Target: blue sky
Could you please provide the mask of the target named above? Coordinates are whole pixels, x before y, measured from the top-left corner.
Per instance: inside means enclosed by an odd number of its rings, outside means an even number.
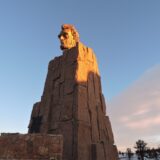
[[[71,0],[66,1],[58,0],[0,0],[0,75],[0,114],[0,132],[27,132],[27,128],[33,103],[40,100],[42,93],[47,72],[47,68],[48,62],[56,56],[60,55],[59,42],[57,36],[60,30],[61,24],[68,23],[74,24],[79,32],[81,41],[86,45],[90,47],[95,51],[98,61],[101,75],[103,91],[107,102],[112,100],[124,91],[146,71],[156,65],[160,63],[160,9],[160,0],[97,0],[93,1],[89,0],[83,0],[79,1]]]

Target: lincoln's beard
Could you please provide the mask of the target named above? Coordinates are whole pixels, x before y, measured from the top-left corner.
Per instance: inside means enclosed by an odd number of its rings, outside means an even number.
[[[60,49],[63,50],[69,49],[70,48],[65,47],[62,45],[60,45]]]
[[[73,43],[69,45],[71,46],[65,46],[61,44],[60,47],[61,50],[66,50],[72,48],[76,46],[76,42]]]

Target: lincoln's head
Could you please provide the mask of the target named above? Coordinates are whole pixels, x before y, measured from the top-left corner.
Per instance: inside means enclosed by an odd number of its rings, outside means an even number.
[[[76,46],[76,43],[79,42],[79,35],[77,31],[73,25],[67,24],[65,24],[61,26],[61,31],[59,35],[58,36],[59,39],[61,44],[60,48],[63,50],[69,49]]]

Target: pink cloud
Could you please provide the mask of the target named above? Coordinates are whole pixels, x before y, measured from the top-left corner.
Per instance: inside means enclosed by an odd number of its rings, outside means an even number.
[[[140,116],[145,114],[149,112],[151,110],[148,108],[143,108],[139,110],[132,115],[135,116]]]
[[[160,78],[160,65],[157,65],[145,72],[137,81],[116,97],[112,99],[113,100],[109,102],[108,110],[112,125],[115,138],[115,141],[118,147],[123,148],[128,147],[132,147],[136,140],[146,137],[151,137],[154,135],[158,135],[160,132],[160,84],[159,86]]]
[[[130,128],[133,129],[143,129],[141,130],[148,128],[146,129],[151,128],[157,125],[160,125],[160,115],[158,115],[158,116],[145,119],[144,119],[137,121],[128,121],[125,125]]]

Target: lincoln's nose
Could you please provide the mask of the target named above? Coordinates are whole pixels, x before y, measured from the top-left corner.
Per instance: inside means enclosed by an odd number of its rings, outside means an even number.
[[[64,40],[64,37],[62,36],[59,37],[60,40]]]

